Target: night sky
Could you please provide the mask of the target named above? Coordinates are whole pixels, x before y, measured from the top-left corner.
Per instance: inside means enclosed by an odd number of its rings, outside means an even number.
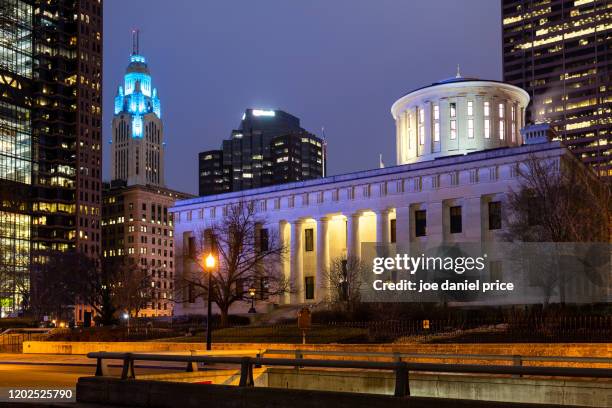
[[[395,127],[390,111],[392,103],[410,90],[454,75],[459,63],[462,75],[501,80],[501,39],[500,2],[495,0],[221,0],[104,0],[104,178],[110,179],[110,139],[114,97],[131,53],[131,29],[140,28],[140,53],[146,57],[161,100],[166,144],[166,180],[168,188],[197,193],[197,152],[217,148],[239,124],[244,109],[252,107],[284,110],[301,118],[302,127],[320,136],[322,126],[328,141],[328,174],[332,175],[378,167],[379,152],[387,165],[395,165]]]

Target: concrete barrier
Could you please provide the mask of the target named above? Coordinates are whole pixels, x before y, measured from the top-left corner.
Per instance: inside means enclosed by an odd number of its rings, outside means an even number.
[[[507,403],[454,399],[415,397],[400,398],[391,396],[327,391],[302,390],[282,388],[239,387],[223,385],[179,383],[154,381],[128,380],[100,377],[83,377],[78,380],[76,394],[78,402],[86,403],[140,407],[170,408],[179,406],[183,408],[198,408],[210,406],[221,408],[265,408],[274,407],[315,408],[331,406],[335,408],[457,408],[559,408],[560,405]]]
[[[560,380],[556,379],[512,378],[496,376],[482,376],[451,374],[417,374],[411,373],[409,379],[411,396],[508,402],[571,405],[590,407],[610,407],[612,400],[612,381],[585,379]],[[293,369],[268,367],[266,379],[269,387],[330,391],[361,392],[392,395],[394,391],[395,379],[394,375],[388,372],[324,370],[320,369]]]
[[[311,344],[240,343],[213,343],[213,350],[236,350],[240,349],[251,350],[280,349],[297,350],[336,351],[340,349],[348,352],[421,353],[444,354],[487,354],[510,355],[543,356],[612,357],[612,343],[523,343],[459,344]],[[201,343],[157,342],[69,342],[47,341],[24,341],[23,346],[24,353],[65,354],[85,354],[98,351],[119,352],[185,352],[193,350],[205,350],[205,344]]]

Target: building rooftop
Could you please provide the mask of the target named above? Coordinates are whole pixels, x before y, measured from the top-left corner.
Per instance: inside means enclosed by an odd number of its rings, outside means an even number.
[[[248,197],[289,190],[308,188],[341,182],[414,171],[430,169],[443,166],[464,164],[472,162],[519,155],[543,151],[561,149],[565,147],[559,142],[543,143],[477,151],[467,154],[441,157],[433,160],[409,164],[399,165],[377,169],[366,170],[342,174],[318,179],[288,183],[234,192],[212,195],[177,201],[174,208],[199,204],[212,203],[219,201]]]

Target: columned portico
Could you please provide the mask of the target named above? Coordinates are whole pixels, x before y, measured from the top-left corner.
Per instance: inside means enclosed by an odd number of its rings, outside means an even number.
[[[303,254],[302,250],[303,220],[296,220],[291,222],[290,249],[290,254],[291,264],[290,268],[291,295],[292,303],[302,303],[304,299],[303,282],[304,278],[303,269]]]
[[[347,256],[350,257],[360,258],[361,252],[360,239],[360,231],[359,227],[361,212],[357,212],[347,216]]]
[[[328,297],[329,285],[328,280],[329,258],[329,218],[325,217],[322,217],[317,220],[317,249],[316,256],[317,262],[315,283],[316,281],[315,301],[325,301]]]

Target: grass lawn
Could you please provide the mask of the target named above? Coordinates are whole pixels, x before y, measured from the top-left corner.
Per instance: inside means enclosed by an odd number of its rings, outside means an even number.
[[[213,342],[230,343],[281,343],[298,344],[302,342],[302,332],[296,327],[289,327],[285,326],[275,327],[239,327],[220,329],[215,330],[212,334]],[[307,343],[315,344],[330,343],[368,343],[368,333],[367,329],[357,328],[314,326],[306,332],[306,339]],[[153,340],[160,342],[205,342],[206,340],[204,333],[198,333],[194,336],[186,336]]]

